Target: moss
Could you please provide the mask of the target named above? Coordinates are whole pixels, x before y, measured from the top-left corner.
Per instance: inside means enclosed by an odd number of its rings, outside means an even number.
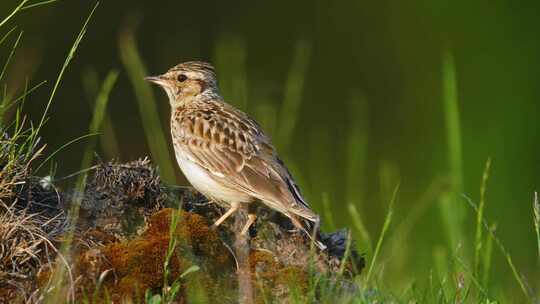
[[[210,227],[207,219],[195,213],[170,209],[161,209],[147,219],[146,229],[136,238],[128,241],[121,241],[101,230],[90,230],[83,234],[85,241],[100,246],[76,246],[81,250],[74,255],[74,275],[79,278],[76,295],[81,299],[83,292],[92,295],[98,280],[104,271],[110,270],[102,283],[98,299],[104,299],[106,290],[110,298],[116,302],[129,301],[142,302],[145,291],[149,289],[158,294],[164,284],[164,264],[169,246],[171,217],[177,211],[178,220],[174,236],[179,242],[169,262],[169,285],[190,266],[197,265],[201,270],[188,276],[184,282],[176,300],[181,302],[187,299],[212,299],[219,298],[224,303],[237,301],[237,289],[236,266],[232,255],[224,244],[217,231]],[[308,273],[303,267],[288,263],[282,259],[283,252],[274,252],[264,248],[250,251],[249,262],[256,294],[256,302],[263,302],[269,299],[285,300],[290,297],[292,291],[302,294],[306,292],[308,285]],[[45,273],[39,281],[47,282]]]
[[[308,283],[306,271],[299,267],[295,266],[286,266],[282,264],[275,258],[271,252],[265,251],[252,251],[250,254],[250,264],[253,280],[258,286],[257,302],[265,302],[265,299],[271,298],[284,299],[288,297],[291,287],[293,287],[297,290],[303,291],[307,290]]]
[[[181,244],[179,245],[186,251],[191,251],[192,255],[202,258],[209,267],[225,267],[233,265],[230,253],[223,244],[215,230],[211,229],[206,219],[199,215],[190,212],[180,211],[177,227],[175,234]],[[143,237],[152,238],[161,235],[169,235],[169,228],[173,209],[166,208],[158,212],[151,217],[148,223],[148,229],[143,233]]]
[[[108,274],[103,282],[99,296],[102,300],[106,289],[113,301],[123,301],[127,299],[140,302],[147,288],[159,292],[163,285],[164,271],[164,264],[169,246],[171,217],[174,209],[163,209],[149,218],[147,229],[136,239],[120,242],[102,231],[94,230],[88,232],[83,235],[101,246],[97,248],[82,250],[75,254],[74,262],[75,275],[81,278],[78,284],[78,295],[82,297],[82,290],[87,294],[93,294],[97,280],[104,271],[111,269],[112,273]],[[219,238],[216,231],[212,230],[205,219],[199,215],[181,211],[175,234],[180,243],[173,254],[169,262],[169,284],[191,265],[196,264],[206,271],[191,276],[196,277],[193,284],[186,283],[184,287],[192,286],[208,292],[218,294],[219,287],[222,283],[229,284],[230,280],[220,281],[220,277],[227,273],[232,273],[234,263],[230,254]],[[45,270],[40,276],[41,287],[46,284],[50,273]],[[178,297],[179,301],[187,293],[184,288]],[[221,273],[215,276],[218,269]]]
[[[128,164],[100,164],[86,186],[81,204],[75,239],[69,259],[76,284],[77,300],[92,294],[101,279],[99,300],[105,300],[105,290],[109,297],[116,302],[129,301],[140,303],[147,288],[158,294],[163,286],[164,264],[170,241],[171,216],[177,211],[179,219],[173,235],[178,244],[168,266],[170,284],[192,265],[200,266],[200,271],[190,274],[182,283],[177,301],[187,300],[205,302],[216,298],[225,303],[238,301],[238,282],[234,252],[225,244],[233,244],[235,236],[233,221],[226,222],[216,231],[209,226],[222,214],[217,204],[210,204],[199,194],[191,190],[171,188],[161,184],[157,172],[146,159]],[[250,264],[254,287],[258,302],[287,300],[292,290],[300,294],[306,291],[308,265],[312,264],[318,273],[331,273],[339,268],[347,234],[343,231],[323,236],[330,249],[311,257],[310,242],[301,232],[290,232],[290,221],[273,213],[266,213],[263,207],[258,213],[262,214],[250,234]],[[41,195],[24,195],[29,198],[47,198],[47,205],[38,211],[49,225],[41,228],[50,236],[60,236],[64,229],[66,217],[58,217],[59,211],[62,215],[71,198],[80,197],[82,193],[50,191]],[[37,277],[32,279],[33,286],[44,287],[49,283],[54,265],[41,265]],[[168,205],[176,206],[179,199],[183,201],[182,210],[161,208]],[[64,279],[65,286],[57,287],[69,291],[69,282]],[[47,256],[47,261],[53,261],[55,256]],[[53,250],[41,250],[50,254]],[[28,198],[27,207],[32,207]]]

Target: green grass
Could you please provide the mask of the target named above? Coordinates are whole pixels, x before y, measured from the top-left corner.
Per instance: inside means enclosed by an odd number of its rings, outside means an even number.
[[[110,113],[105,110],[102,120],[102,133],[99,138],[100,142],[100,147],[103,153],[102,157],[105,159],[112,159],[120,155],[120,150],[117,137],[115,133],[114,126]],[[100,80],[97,72],[93,67],[88,67],[83,71],[82,80],[83,85],[89,104],[90,108],[93,112],[96,105],[96,101],[98,100],[98,96],[103,93],[100,87]],[[112,70],[107,77],[110,77],[110,73],[115,72],[116,74],[116,70]]]
[[[376,245],[375,250],[371,258],[371,262],[366,276],[366,282],[370,282],[371,275],[378,257],[381,247],[383,241],[390,226],[392,219],[394,211],[394,204],[396,200],[399,187],[399,183],[395,188],[390,201],[388,209],[380,235]]]
[[[157,108],[157,102],[149,83],[144,80],[144,77],[150,76],[146,69],[138,52],[135,36],[134,29],[126,26],[120,35],[118,45],[120,52],[120,56],[134,89],[136,99],[151,157],[159,167],[161,176],[165,182],[172,183],[176,180],[176,176],[173,170],[174,166],[168,148],[170,144],[164,135],[168,134],[162,127]],[[164,71],[156,71],[154,74],[162,73]]]
[[[483,220],[485,205],[485,196],[491,163],[491,159],[488,158],[482,178],[482,181],[480,191],[480,198],[479,205],[476,222],[475,252],[474,257],[474,273],[477,277],[479,273],[480,262],[483,243],[482,235],[483,229],[482,224]]]
[[[105,116],[110,94],[118,78],[119,73],[115,70],[111,70],[107,75],[96,98],[95,105],[93,113],[88,132],[91,134],[97,134],[100,132]],[[96,146],[95,140],[91,140],[87,142],[81,163],[81,168],[88,168],[91,164],[94,153]]]
[[[349,101],[348,115],[347,150],[346,161],[347,159],[346,182],[346,198],[348,202],[353,202],[360,206],[364,203],[365,197],[363,189],[363,185],[365,185],[366,164],[367,164],[369,122],[368,105],[367,99],[359,93],[353,93]]]
[[[353,224],[359,235],[358,240],[358,251],[370,255],[373,253],[373,247],[370,235],[357,209],[356,205],[349,203],[348,206],[348,210],[352,219]]]
[[[245,111],[254,103],[249,103],[248,96],[247,69],[246,47],[245,42],[242,38],[232,34],[224,34],[219,37],[214,51],[213,62],[216,69],[221,72],[218,75],[218,81],[221,91],[225,100],[233,104],[241,110]]]
[[[538,194],[536,191],[534,194],[533,208],[534,220],[534,226],[536,234],[537,239],[538,251],[538,258],[540,262],[540,204],[538,198]]]
[[[482,224],[484,228],[491,236],[501,253],[504,257],[510,269],[515,280],[518,284],[525,297],[529,300],[529,302],[533,303],[533,297],[528,289],[527,285],[519,272],[514,264],[513,259],[510,253],[496,235],[493,229],[490,229],[490,225],[483,219]],[[469,198],[465,196],[465,199],[474,210],[477,213],[479,213],[479,209],[477,205]]]
[[[23,34],[23,32],[21,31],[16,39],[16,40],[14,43],[10,53],[0,73],[0,81],[3,79],[8,66],[15,52]],[[5,37],[7,37],[11,31],[7,33]]]
[[[299,40],[296,45],[294,52],[293,58],[284,88],[284,97],[281,108],[279,112],[279,127],[275,139],[275,143],[280,149],[280,151],[287,152],[292,139],[294,130],[296,126],[300,107],[303,95],[306,71],[308,70],[311,53],[311,43],[303,40]]]
[[[12,12],[3,19],[0,23],[0,29],[3,26],[18,13],[20,12],[27,2],[31,1],[29,0],[24,0],[20,2],[18,6],[16,6]]]
[[[451,250],[455,250],[460,242],[466,239],[464,232],[464,208],[459,199],[459,195],[463,192],[463,167],[461,139],[461,130],[459,110],[458,94],[456,68],[452,52],[446,51],[443,55],[442,73],[443,79],[443,98],[448,152],[449,177],[451,186],[448,192],[441,194],[440,203],[443,221]]]

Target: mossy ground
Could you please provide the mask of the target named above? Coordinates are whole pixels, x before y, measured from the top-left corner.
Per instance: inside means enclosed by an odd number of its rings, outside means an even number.
[[[102,164],[89,179],[81,204],[81,212],[67,258],[73,281],[64,280],[64,290],[74,290],[75,301],[84,300],[103,302],[108,299],[116,302],[142,302],[147,291],[159,295],[165,286],[171,286],[186,270],[195,265],[199,270],[180,279],[180,288],[174,300],[181,303],[190,299],[209,300],[219,298],[222,303],[235,303],[238,299],[238,285],[239,261],[236,254],[234,226],[230,220],[214,230],[211,225],[220,214],[219,208],[191,190],[167,191],[148,161],[140,161],[127,164]],[[335,271],[342,257],[312,250],[309,239],[298,232],[290,232],[282,217],[260,216],[252,230],[248,245],[248,266],[255,300],[260,303],[288,298],[293,293],[301,295],[307,292],[310,271],[325,273]],[[50,289],[54,271],[59,264],[45,264],[33,280],[38,293]],[[78,196],[70,192],[57,198],[64,200]],[[59,246],[65,241],[61,237],[55,240]],[[70,206],[62,200],[57,206]],[[166,209],[166,205],[178,207]],[[14,299],[10,295],[4,299]],[[54,260],[53,253],[49,259]]]

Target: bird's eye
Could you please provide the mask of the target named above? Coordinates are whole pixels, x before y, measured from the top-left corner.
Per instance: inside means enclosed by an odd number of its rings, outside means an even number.
[[[177,80],[180,82],[185,82],[183,81],[187,80],[188,77],[187,76],[183,74],[179,74],[177,77]]]

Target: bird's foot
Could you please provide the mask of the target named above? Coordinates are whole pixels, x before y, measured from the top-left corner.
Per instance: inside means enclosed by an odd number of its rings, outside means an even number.
[[[248,214],[248,219],[246,223],[241,231],[242,236],[243,235],[247,235],[250,227],[256,221],[257,217],[255,214]]]

